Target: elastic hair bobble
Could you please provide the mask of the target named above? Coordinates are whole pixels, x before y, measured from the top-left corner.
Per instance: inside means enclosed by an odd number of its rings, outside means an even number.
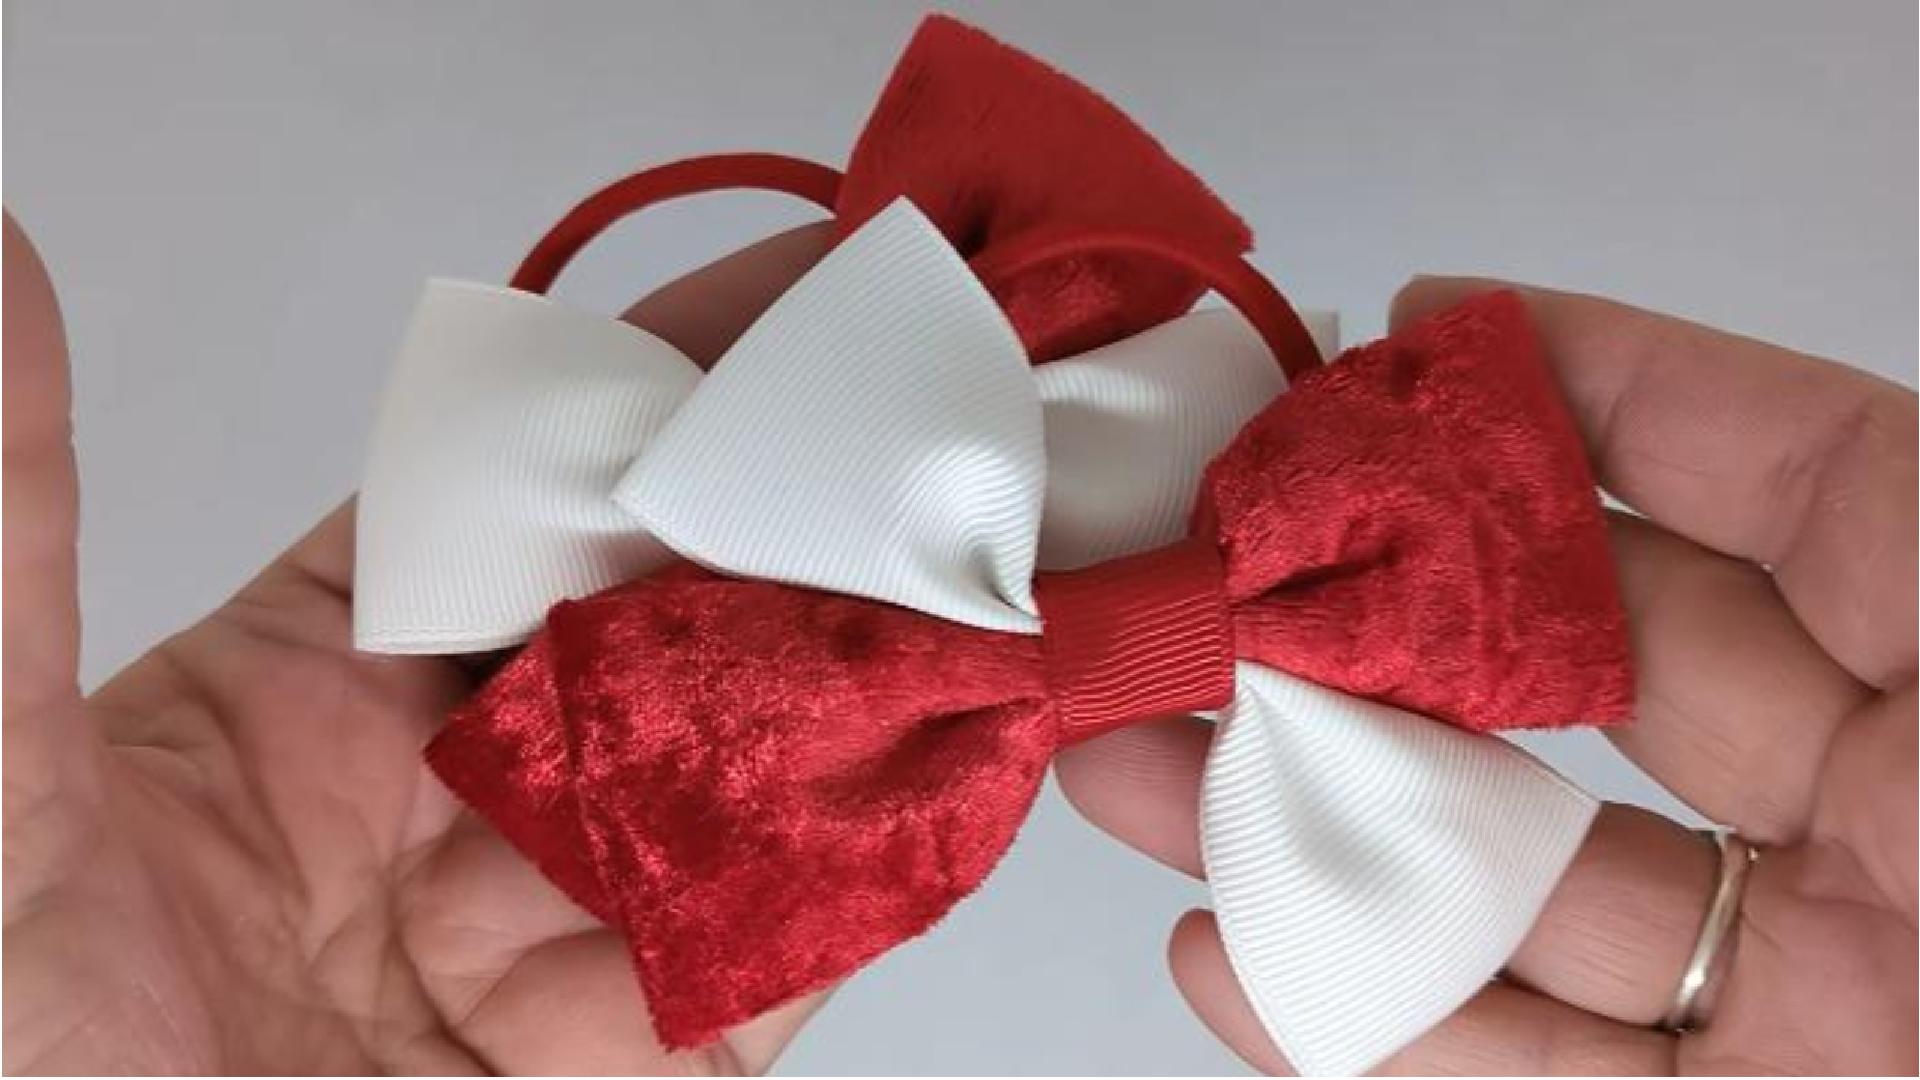
[[[544,295],[575,255],[614,223],[651,206],[682,197],[725,190],[765,190],[788,194],[833,211],[843,174],[827,166],[796,157],[767,153],[735,153],[694,157],[643,170],[604,187],[574,206],[537,242],[510,279],[511,288]]]
[[[843,174],[805,159],[769,153],[737,153],[688,158],[637,172],[600,189],[569,210],[534,246],[510,279],[510,288],[544,295],[574,257],[613,224],[652,206],[683,197],[726,190],[764,190],[788,194],[833,211]],[[991,291],[1038,267],[1092,254],[1118,253],[1146,255],[1197,276],[1248,319],[1291,380],[1318,366],[1322,359],[1297,311],[1270,281],[1242,257],[1231,252],[1208,252],[1175,236],[1139,229],[1028,233],[975,256],[968,264]]]

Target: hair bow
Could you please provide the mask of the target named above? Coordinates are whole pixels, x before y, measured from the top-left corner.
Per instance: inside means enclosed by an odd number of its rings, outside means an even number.
[[[1269,1033],[1302,1072],[1359,1072],[1411,1040],[1480,988],[1516,947],[1586,831],[1593,800],[1487,730],[1622,719],[1629,687],[1623,626],[1591,479],[1516,299],[1490,296],[1299,378],[1288,393],[1276,357],[1300,376],[1315,352],[1290,308],[1232,254],[1246,246],[1238,221],[1109,105],[1040,65],[944,19],[917,34],[846,175],[767,154],[710,158],[643,173],[584,202],[534,250],[509,289],[436,282],[421,302],[379,420],[361,507],[355,638],[382,651],[467,652],[532,639],[428,747],[434,770],[578,902],[625,934],[660,1037],[686,1046],[837,978],[929,926],[984,878],[1009,844],[1057,747],[1148,715],[1209,710],[1222,720],[1203,789],[1204,852],[1229,957]],[[845,239],[704,375],[664,341],[534,296],[606,222],[667,196],[742,184],[787,190],[838,209]],[[1078,148],[1106,182],[1088,187],[1031,152],[1037,137]],[[1174,317],[1210,284],[1243,310]],[[947,124],[972,124],[973,140],[939,138]]]
[[[1186,710],[1224,710],[1226,724],[1206,773],[1204,845],[1228,950],[1263,1019],[1293,1063],[1308,1071],[1360,1070],[1444,1016],[1499,970],[1585,833],[1591,800],[1509,745],[1465,730],[1620,720],[1628,697],[1624,636],[1593,485],[1515,297],[1494,295],[1306,376],[1252,419],[1188,490],[1202,511],[1186,541],[1124,528],[1088,543],[1132,553],[1082,569],[1035,575],[1050,487],[1046,415],[1020,345],[985,290],[926,221],[903,203],[873,220],[782,299],[659,431],[620,484],[619,500],[646,531],[694,562],[746,581],[683,569],[555,607],[542,632],[433,743],[428,756],[441,776],[587,907],[625,931],[659,1033],[687,1045],[836,978],[927,927],[984,878],[1024,817],[1055,748],[1132,720]],[[841,316],[840,350],[770,349],[757,337],[804,311]]]

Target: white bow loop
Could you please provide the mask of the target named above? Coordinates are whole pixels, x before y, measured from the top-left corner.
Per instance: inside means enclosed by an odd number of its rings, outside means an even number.
[[[636,327],[517,290],[436,279],[423,290],[391,375],[376,424],[357,510],[354,631],[357,647],[379,652],[465,653],[514,645],[536,630],[554,600],[589,593],[664,565],[672,554],[645,535],[606,497],[620,473],[700,381],[700,370],[674,347]]]
[[[1206,768],[1201,813],[1205,862],[1226,952],[1258,1016],[1291,1065],[1303,1075],[1354,1074],[1369,1070],[1431,1028],[1486,986],[1516,950],[1576,852],[1598,807],[1594,799],[1506,741],[1349,696],[1255,664],[1238,664],[1236,701],[1225,714]]]
[[[1023,348],[1004,314],[935,226],[903,199],[882,212],[830,253],[742,336],[621,481],[614,498],[645,528],[684,556],[736,576],[773,580],[883,600],[982,628],[1030,632],[1038,628],[1030,589],[1047,476],[1041,408]]]

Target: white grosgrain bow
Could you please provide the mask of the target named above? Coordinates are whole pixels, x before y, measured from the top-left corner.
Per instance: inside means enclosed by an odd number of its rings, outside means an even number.
[[[1179,540],[1205,464],[1285,383],[1259,338],[1232,312],[1200,312],[1082,356],[1032,368],[1000,309],[940,233],[904,200],[870,220],[781,298],[708,375],[653,335],[520,292],[434,282],[417,313],[379,421],[361,504],[354,635],[362,649],[459,653],[524,641],[554,601],[628,581],[680,555],[726,573],[874,598],[982,629],[1038,634],[1033,572],[1077,567]],[[1258,1015],[1291,1064],[1304,1073],[1364,1072],[1431,1027],[1486,985],[1518,945],[1581,842],[1597,804],[1515,747],[1243,661],[1207,767],[1201,817],[1207,870],[1228,955]],[[1323,352],[1331,345],[1331,320],[1312,320]]]

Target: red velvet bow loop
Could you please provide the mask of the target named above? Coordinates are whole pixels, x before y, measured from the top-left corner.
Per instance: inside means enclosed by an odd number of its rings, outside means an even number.
[[[1616,723],[1629,716],[1632,686],[1625,622],[1596,488],[1576,430],[1549,372],[1520,297],[1510,291],[1481,296],[1309,373],[1251,422],[1210,466],[1203,487],[1222,545],[1240,655],[1329,686],[1478,730]]]
[[[426,750],[434,771],[582,906],[625,935],[657,1034],[668,1047],[701,1046],[737,1023],[834,981],[930,926],[980,883],[1003,854],[1037,794],[1058,738],[1038,639],[971,628],[874,601],[759,582],[730,581],[684,565],[652,578],[554,608],[545,629],[460,712]]]
[[[1252,234],[1235,214],[1137,124],[1091,89],[1038,60],[952,18],[936,15],[925,19],[904,51],[851,155],[835,208],[843,237],[903,194],[928,215],[962,254],[971,259],[1042,229],[1090,233],[1112,230],[1140,230],[1171,235],[1226,258],[1249,250]],[[1073,355],[1136,333],[1182,313],[1206,290],[1198,276],[1159,261],[1127,253],[1105,252],[1033,268],[991,286],[1036,362]]]
[[[1517,296],[1497,293],[1472,301],[1304,378],[1253,421],[1207,471],[1194,540],[1036,583],[1046,631],[1040,639],[967,627],[880,602],[760,582],[729,581],[688,567],[555,608],[543,630],[428,748],[434,769],[583,906],[624,931],[661,1039],[690,1046],[796,996],[829,984],[930,925],[981,882],[1013,838],[1058,745],[1144,716],[1220,707],[1231,699],[1233,662],[1251,661],[1478,729],[1618,721],[1626,715],[1630,683],[1622,618],[1593,483]]]

